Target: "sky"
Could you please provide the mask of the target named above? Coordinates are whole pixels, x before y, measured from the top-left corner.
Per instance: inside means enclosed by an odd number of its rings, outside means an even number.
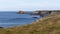
[[[0,0],[0,11],[17,11],[21,10],[28,11],[41,10],[60,10],[60,0]]]

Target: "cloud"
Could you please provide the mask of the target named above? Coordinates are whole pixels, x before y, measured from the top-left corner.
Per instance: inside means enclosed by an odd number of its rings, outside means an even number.
[[[59,3],[60,0],[0,0],[0,10],[3,11],[3,10],[6,11],[13,11],[11,10],[15,11],[16,9],[16,11],[23,10],[32,10],[45,9],[60,9],[60,4],[59,6],[60,2]]]

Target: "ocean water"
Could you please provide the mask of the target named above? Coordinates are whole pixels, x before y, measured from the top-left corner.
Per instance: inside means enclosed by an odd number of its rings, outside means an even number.
[[[34,21],[38,19],[39,19],[39,15],[38,18],[32,18],[32,15],[26,14],[18,14],[15,12],[0,12],[0,27],[7,27],[18,26],[28,24],[30,24]]]

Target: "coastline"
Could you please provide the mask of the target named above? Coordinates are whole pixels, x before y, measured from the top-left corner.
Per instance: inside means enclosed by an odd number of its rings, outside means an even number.
[[[60,14],[56,14],[54,13],[55,14],[51,14],[49,15],[44,17],[37,20],[31,24],[21,25],[23,26],[18,26],[7,28],[0,28],[1,30],[1,34],[56,34],[54,33],[60,34],[59,31],[60,33]],[[5,33],[2,33],[3,32]]]

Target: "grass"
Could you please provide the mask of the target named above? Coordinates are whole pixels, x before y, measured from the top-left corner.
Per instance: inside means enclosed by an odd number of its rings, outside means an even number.
[[[51,15],[38,20],[38,21],[31,23],[33,24],[29,24],[22,26],[17,26],[9,28],[4,28],[6,29],[2,28],[0,30],[0,34],[60,34],[60,13],[59,15],[55,15],[51,16]]]

